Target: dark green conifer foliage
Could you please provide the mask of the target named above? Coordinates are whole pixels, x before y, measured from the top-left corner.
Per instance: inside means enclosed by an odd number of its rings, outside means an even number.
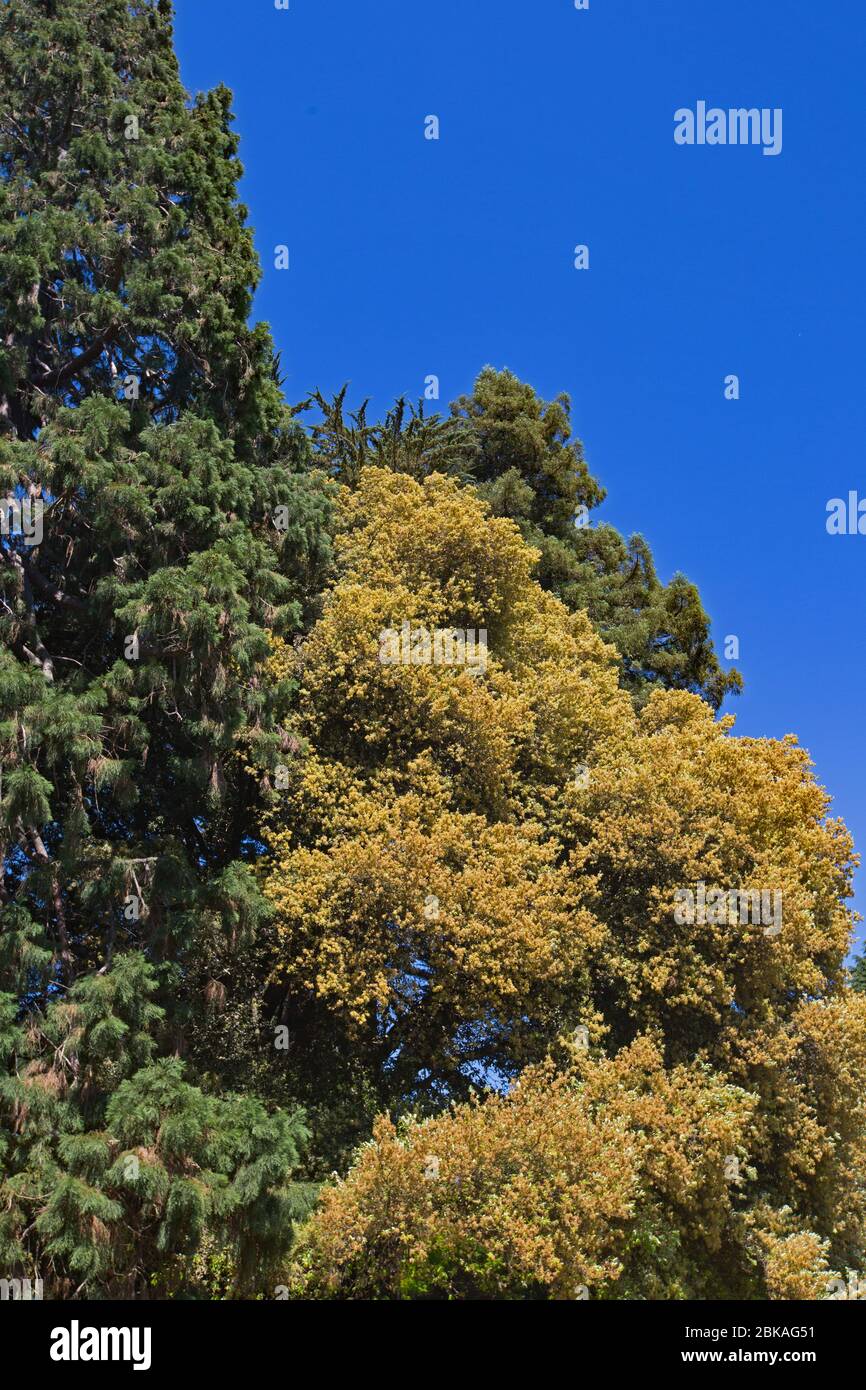
[[[213,1132],[188,1161],[214,1176],[206,1213],[230,1215],[226,1192],[245,1162],[257,1164],[259,1191],[276,1193],[291,1156],[286,1117],[265,1123],[195,1088],[236,1083],[240,1069],[228,1033],[243,1014],[242,1045],[262,1051],[253,1004],[268,954],[257,942],[267,914],[254,877],[254,828],[262,781],[291,743],[265,706],[260,671],[269,651],[268,627],[287,636],[303,625],[327,562],[327,486],[309,466],[307,446],[281,396],[278,365],[267,327],[247,325],[259,266],[236,189],[241,171],[226,89],[189,101],[178,78],[168,0],[13,0],[0,8],[0,490],[8,496],[0,539],[0,981],[9,1028],[22,1010],[27,1045],[8,1048],[5,1234],[14,1243],[8,1212],[20,1212],[30,1257],[52,1259],[55,1274],[92,1289],[145,1278],[149,1253],[126,1253],[114,1226],[126,1201],[106,1176],[118,1143],[150,1144],[134,1117],[150,1094],[166,1113],[205,1117]],[[158,1249],[165,1252],[206,1219],[169,1178]],[[94,1009],[122,971],[124,1003],[57,1051],[64,1008]],[[132,992],[157,990],[141,1050],[130,1042]],[[87,1196],[90,1184],[105,1257],[85,1256]],[[56,1085],[31,1077],[64,1077],[63,1124],[43,1124]],[[123,1053],[122,1077],[91,1062],[111,1037]],[[261,1137],[247,1152],[237,1136],[251,1125]],[[274,1236],[286,1234],[275,1196]],[[170,1175],[178,1154],[157,1156]]]
[[[14,1137],[6,1141],[8,1167],[0,1225],[0,1262],[6,1268],[34,1268],[55,1298],[86,1294],[135,1299],[156,1290],[172,1276],[175,1257],[193,1254],[206,1235],[231,1255],[239,1287],[248,1282],[260,1291],[269,1266],[290,1243],[292,1220],[304,1210],[303,1192],[286,1177],[298,1159],[297,1144],[306,1134],[297,1118],[281,1112],[270,1115],[254,1096],[212,1096],[185,1080],[185,1064],[177,1057],[156,1057],[156,1034],[164,1012],[152,1000],[157,988],[153,969],[139,952],[118,956],[110,972],[79,979],[63,998],[55,998],[38,1021],[33,1017],[16,1026],[7,1007],[0,1024],[0,1047],[15,1069],[0,1082],[0,1096],[18,1121]]]
[[[589,525],[589,514],[607,495],[589,471],[580,440],[571,437],[570,400],[564,393],[549,403],[509,371],[484,367],[471,392],[451,404],[452,416],[469,424],[478,447],[475,478],[496,514],[509,516],[519,524],[526,539],[541,552],[537,578],[573,609],[586,609],[603,637],[617,648],[622,658],[622,681],[640,706],[655,687],[685,689],[700,694],[718,709],[726,693],[741,689],[740,674],[720,668],[709,634],[709,621],[695,586],[678,573],[666,587],[658,580],[649,546],[640,534],[626,540],[610,524]]]

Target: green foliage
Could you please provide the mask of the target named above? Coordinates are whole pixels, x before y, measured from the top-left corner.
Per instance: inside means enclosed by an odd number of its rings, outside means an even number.
[[[155,1057],[166,1012],[154,1003],[155,972],[139,952],[119,956],[111,971],[77,981],[64,998],[51,1001],[43,1017],[32,1012],[20,1026],[13,1023],[14,1000],[3,997],[3,1027],[14,1065],[0,1090],[0,1101],[10,1120],[0,1204],[0,1256],[6,1263],[35,1268],[49,1277],[54,1295],[137,1297],[171,1274],[175,1257],[193,1254],[205,1238],[229,1253],[234,1287],[260,1280],[290,1244],[294,1220],[310,1203],[302,1201],[290,1180],[306,1130],[297,1115],[270,1113],[253,1095],[211,1094],[186,1080],[186,1065],[179,1057]]]
[[[276,1192],[267,1154],[282,1171],[291,1156],[285,1117],[253,1114],[254,1098],[218,1107],[196,1083],[220,1090],[263,1046],[255,1019],[233,1037],[233,1020],[251,1013],[266,974],[267,952],[259,940],[269,915],[251,866],[260,850],[252,835],[264,781],[283,755],[287,733],[263,697],[261,675],[275,632],[291,637],[312,612],[328,559],[328,484],[310,465],[308,445],[281,396],[277,358],[267,328],[247,323],[260,268],[236,189],[241,170],[226,89],[189,100],[178,77],[168,2],[16,0],[0,14],[0,488],[43,509],[41,538],[6,529],[0,537],[0,988],[17,1001],[25,1030],[38,1029],[42,1047],[21,1052],[46,1080],[30,1085],[13,1070],[7,1101],[24,1108],[12,1159],[17,1198],[3,1218],[13,1246],[20,1233],[16,1210],[63,1282],[93,1290],[122,1275],[139,1287],[150,1260],[174,1247],[181,1232],[246,1221],[265,1249],[285,1236],[286,1216],[276,1196],[260,1201],[253,1189]],[[170,1176],[152,1250],[118,1252],[124,1220],[115,1169],[118,1126],[126,1133],[150,1086],[152,1103],[235,1136],[189,1160],[204,1178]],[[47,1061],[73,1006],[87,1042],[77,1081]],[[136,1021],[132,999],[106,1000],[106,989],[144,989],[144,976],[126,973],[129,953],[148,966],[161,1017]],[[87,1262],[79,1252],[88,1220],[101,1232]],[[69,1088],[59,1112],[53,1088],[59,1076]],[[259,1136],[245,1154],[240,1131]],[[157,1155],[169,1175],[174,1157]]]
[[[257,890],[244,871],[261,780],[279,759],[283,733],[262,699],[258,672],[269,652],[268,629],[291,635],[304,620],[327,562],[327,487],[308,467],[307,446],[280,395],[276,358],[266,328],[246,325],[259,268],[235,188],[240,171],[226,90],[187,101],[173,52],[169,5],[21,0],[0,15],[0,273],[3,346],[0,350],[0,483],[44,505],[42,543],[29,545],[13,533],[0,540],[0,736],[4,927],[28,948],[29,989],[44,998],[58,968],[65,983],[110,961],[116,947],[143,948],[180,967],[187,1004],[243,937],[237,925],[262,919],[263,909],[238,904]]]
[[[605,492],[589,472],[580,440],[571,437],[570,400],[565,393],[548,403],[510,372],[487,367],[478,376],[472,393],[452,404],[452,415],[469,423],[480,450],[475,476],[495,515],[509,516],[517,522],[525,539],[541,553],[537,573],[541,585],[558,596],[571,610],[586,609],[601,635],[616,647],[622,658],[622,682],[640,707],[655,688],[684,689],[700,694],[717,708],[727,692],[740,690],[740,675],[720,670],[709,635],[709,623],[695,587],[678,573],[666,587],[658,579],[647,542],[637,534],[626,541],[610,524],[589,525],[589,512],[604,500]]]

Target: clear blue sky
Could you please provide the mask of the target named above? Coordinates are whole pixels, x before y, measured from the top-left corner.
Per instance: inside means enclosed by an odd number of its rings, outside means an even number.
[[[246,176],[242,187],[265,271],[255,313],[273,326],[291,400],[350,381],[353,402],[369,395],[377,412],[401,392],[417,398],[429,373],[440,376],[443,405],[467,388],[484,363],[509,367],[546,396],[567,391],[592,470],[609,490],[599,516],[650,540],[662,578],[680,568],[699,585],[719,646],[727,633],[739,636],[746,693],[728,704],[744,735],[798,734],[861,848],[866,847],[864,689],[866,682],[866,536],[828,536],[826,501],[866,487],[863,442],[866,431],[866,179],[864,173],[866,6],[840,0],[621,0],[591,0],[588,12],[565,0],[294,0],[286,13],[265,0],[175,0],[183,81],[192,91],[223,82],[233,89]],[[772,159],[753,147],[677,147],[673,112],[701,100],[710,106],[783,108],[783,152]],[[740,375],[741,400],[725,401],[722,383],[730,372]],[[590,246],[589,272],[572,268],[576,243]],[[273,270],[273,247],[289,246],[291,270]],[[440,141],[424,140],[424,117],[440,118]],[[866,914],[866,875],[860,873],[857,906]]]

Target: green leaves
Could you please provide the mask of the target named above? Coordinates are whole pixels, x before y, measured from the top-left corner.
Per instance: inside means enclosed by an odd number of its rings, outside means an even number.
[[[589,525],[589,513],[604,500],[605,491],[590,474],[580,441],[571,437],[570,400],[565,394],[548,404],[510,372],[485,367],[476,380],[473,392],[452,403],[452,414],[467,422],[480,449],[474,475],[494,514],[515,519],[527,541],[541,553],[536,577],[573,610],[586,609],[602,637],[616,647],[622,658],[621,682],[640,708],[655,688],[686,689],[702,695],[717,709],[726,693],[740,690],[740,675],[720,669],[709,634],[709,622],[695,587],[679,574],[665,587],[657,577],[649,547],[640,535],[627,540],[608,524]]]
[[[3,826],[8,830],[13,830],[21,822],[27,825],[40,825],[49,820],[51,815],[49,800],[53,785],[31,765],[23,765],[7,774],[4,784],[4,795],[0,807]]]
[[[21,1198],[15,1228],[27,1222],[59,1279],[75,1278],[81,1292],[129,1295],[145,1277],[171,1273],[176,1255],[195,1251],[205,1234],[232,1252],[235,1273],[258,1260],[260,1279],[267,1260],[285,1252],[292,1238],[292,1221],[304,1204],[290,1180],[306,1130],[295,1115],[271,1114],[253,1096],[213,1095],[188,1081],[186,1064],[177,1057],[153,1058],[165,1012],[151,1001],[157,987],[153,969],[138,952],[120,956],[111,972],[77,981],[65,1000],[50,1004],[40,1032],[15,1029],[13,1001],[0,998],[0,1046],[18,1056],[15,1081],[0,1087],[0,1105],[35,1106],[45,1119],[12,1133],[4,1158],[5,1180],[0,1189],[5,1211],[16,1192]]]

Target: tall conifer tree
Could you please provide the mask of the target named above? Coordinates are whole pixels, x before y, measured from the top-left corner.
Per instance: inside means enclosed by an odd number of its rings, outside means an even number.
[[[261,780],[284,755],[287,739],[264,705],[259,674],[274,631],[288,637],[299,627],[325,557],[326,492],[307,467],[305,443],[281,397],[277,362],[268,329],[247,324],[259,268],[237,187],[240,169],[227,89],[189,100],[178,77],[169,0],[13,0],[0,9],[0,486],[6,495],[0,541],[0,841],[0,954],[8,1067],[5,1228],[8,1257],[52,1259],[56,1278],[92,1289],[146,1276],[139,1254],[129,1266],[110,1228],[128,1215],[113,1166],[122,1139],[148,1146],[146,1127],[128,1120],[160,1052],[188,1059],[154,1080],[166,1109],[210,1105],[191,1084],[236,1082],[237,1050],[260,1048],[252,999],[258,987],[256,932],[267,916],[252,867],[257,852],[251,833]],[[228,1182],[244,1150],[228,1134],[238,1122],[215,1109],[208,1124],[228,1126],[218,1153],[195,1158]],[[270,1145],[282,1161],[258,1169],[260,1193],[277,1190],[294,1149],[283,1127]],[[114,1253],[101,1263],[86,1252],[95,1239]],[[183,1240],[201,1223],[188,1202]],[[178,1249],[175,1227],[164,1228],[162,1249]],[[86,1153],[79,1141],[94,1125],[101,1136]]]

